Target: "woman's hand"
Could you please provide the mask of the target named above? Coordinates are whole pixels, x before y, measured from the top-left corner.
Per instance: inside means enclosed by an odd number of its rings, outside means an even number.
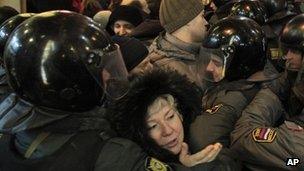
[[[185,142],[184,144],[183,142],[182,147],[179,157],[180,162],[184,165],[188,167],[191,167],[201,163],[204,163],[213,161],[221,150],[222,149],[222,145],[220,143],[216,143],[208,146],[196,153],[191,155],[188,150],[188,146]]]

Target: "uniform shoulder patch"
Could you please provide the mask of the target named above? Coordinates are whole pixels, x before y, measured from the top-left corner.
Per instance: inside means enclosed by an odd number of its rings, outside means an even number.
[[[256,128],[254,131],[253,129],[252,136],[255,142],[268,143],[274,142],[273,141],[276,137],[276,130],[272,128]]]
[[[216,105],[211,108],[206,110],[207,113],[213,114],[217,112],[222,106],[223,108],[223,104],[220,104]]]
[[[146,160],[145,167],[147,171],[171,171],[172,169],[166,164],[152,157],[148,157]]]

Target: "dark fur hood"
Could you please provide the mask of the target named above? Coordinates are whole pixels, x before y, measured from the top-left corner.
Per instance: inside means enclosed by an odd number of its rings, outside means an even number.
[[[183,116],[183,123],[186,139],[189,125],[198,114],[202,111],[201,106],[201,93],[198,88],[193,84],[184,76],[179,75],[177,72],[160,70],[154,70],[144,75],[134,78],[131,84],[130,89],[127,95],[118,101],[111,107],[112,111],[110,118],[114,122],[115,128],[121,136],[132,140],[139,144],[148,154],[162,160],[167,161],[170,155],[170,152],[159,147],[148,137],[147,132],[148,132],[144,122],[148,106],[159,96],[165,94],[169,94],[173,96],[177,104],[177,109]]]

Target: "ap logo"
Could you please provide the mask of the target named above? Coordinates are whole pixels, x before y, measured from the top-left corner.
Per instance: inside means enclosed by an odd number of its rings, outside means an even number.
[[[300,160],[297,158],[288,158],[286,162],[286,166],[297,166],[295,165],[299,164]]]

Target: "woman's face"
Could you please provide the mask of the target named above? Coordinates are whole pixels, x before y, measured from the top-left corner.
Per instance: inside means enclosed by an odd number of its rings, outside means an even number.
[[[126,36],[130,34],[134,29],[135,28],[134,25],[127,21],[121,20],[119,20],[115,22],[113,28],[113,30],[116,35],[122,36]]]
[[[174,154],[179,154],[180,150],[181,152],[182,145],[184,138],[184,131],[182,123],[181,115],[178,112],[173,105],[169,104],[169,102],[164,99],[160,99],[161,103],[158,103],[158,106],[154,106],[153,104],[149,106],[148,113],[146,120],[146,121],[148,128],[150,137],[161,147],[170,151]]]

